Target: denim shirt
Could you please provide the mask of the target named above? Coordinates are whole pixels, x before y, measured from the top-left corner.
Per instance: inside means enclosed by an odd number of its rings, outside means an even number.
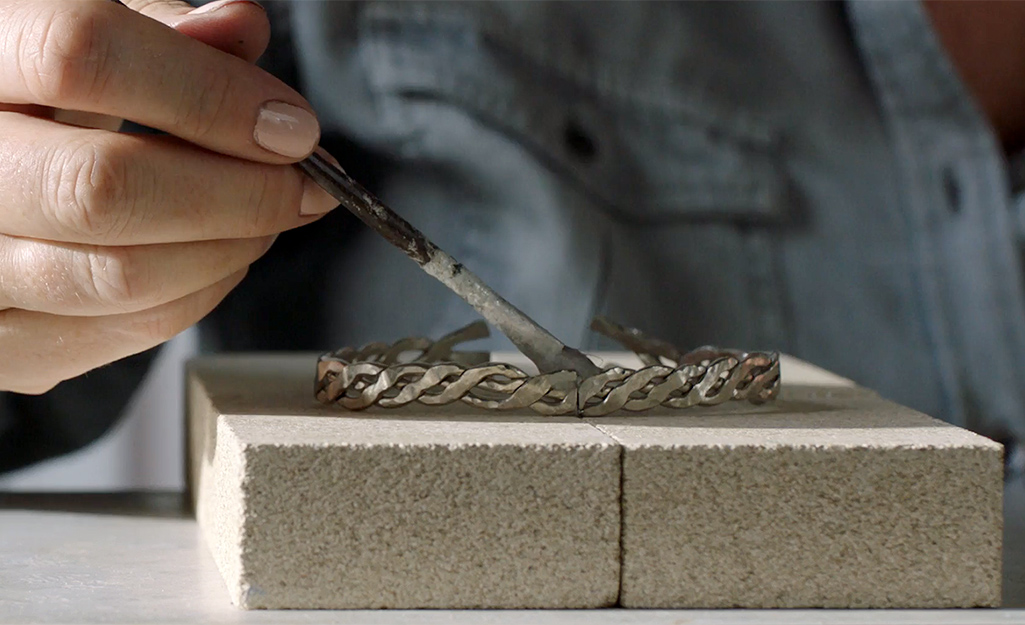
[[[686,348],[707,344],[787,352],[846,376],[894,400],[959,425],[1001,438],[1025,433],[1025,339],[1021,246],[1025,217],[1010,192],[1007,167],[995,136],[956,75],[918,3],[588,3],[351,3],[310,1],[269,4],[276,38],[264,64],[301,88],[321,117],[325,141],[347,169],[433,239],[566,343],[587,348],[610,348],[587,329],[592,316],[600,313]],[[327,349],[411,335],[439,336],[478,318],[474,312],[388,244],[338,212],[314,225],[285,235],[242,284],[200,327],[210,349]],[[61,396],[90,384],[109,409],[95,420],[112,419],[128,390],[106,380],[117,365],[63,385],[42,399],[17,401],[38,413],[60,414]],[[487,346],[510,348],[498,335]]]

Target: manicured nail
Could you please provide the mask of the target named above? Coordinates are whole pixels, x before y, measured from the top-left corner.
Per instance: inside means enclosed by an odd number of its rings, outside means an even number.
[[[338,160],[326,150],[322,147],[318,146],[314,151],[317,155],[323,158],[331,163],[340,169],[344,170]]]
[[[299,214],[302,216],[314,216],[326,214],[339,206],[339,201],[330,195],[312,179],[307,177],[304,183],[304,193],[301,201]]]
[[[331,211],[339,206],[339,201],[329,194],[311,178],[307,176],[304,182],[304,193],[300,207],[300,216],[307,216],[321,215]],[[315,151],[320,156],[341,167],[337,160],[329,153],[321,147],[317,147]]]
[[[216,1],[205,4],[189,12],[188,15],[197,15],[209,13],[230,5],[241,4],[248,4],[263,9],[261,5],[253,0],[216,0]]]
[[[271,101],[264,104],[260,110],[254,132],[255,141],[268,150],[287,157],[296,158],[307,156],[316,146],[320,136],[320,128],[316,117],[305,109],[279,101]]]

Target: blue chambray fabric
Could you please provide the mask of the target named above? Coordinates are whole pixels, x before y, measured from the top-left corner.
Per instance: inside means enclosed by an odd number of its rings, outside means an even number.
[[[568,344],[609,348],[586,328],[598,312],[687,348],[705,344],[785,351],[844,375],[903,404],[994,436],[1025,433],[1025,330],[1020,251],[1025,218],[1010,190],[1009,170],[992,132],[953,70],[917,2],[519,3],[269,2],[276,37],[265,63],[297,85],[313,103],[340,160],[392,206]],[[336,214],[313,226],[284,236],[239,288],[201,327],[209,349],[321,349],[414,335],[442,335],[477,318],[471,310],[375,235]],[[89,381],[99,401],[129,391],[105,382],[103,369]],[[64,410],[59,387],[46,401],[55,415]],[[509,348],[500,336],[489,347]]]
[[[305,2],[292,7],[300,81],[325,123],[396,163],[380,190],[384,198],[569,344],[596,346],[587,321],[599,312],[685,346],[710,343],[787,351],[855,379],[882,394],[957,424],[990,431],[1022,427],[1025,332],[1019,247],[1003,157],[990,129],[954,73],[918,3],[629,3],[348,4]],[[333,344],[416,333],[439,334],[472,320],[475,315],[375,237],[366,237],[334,267],[341,296],[332,299]]]

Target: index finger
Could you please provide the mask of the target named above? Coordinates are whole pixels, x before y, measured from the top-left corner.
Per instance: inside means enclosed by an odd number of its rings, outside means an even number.
[[[0,0],[0,101],[18,104],[34,104],[121,117],[163,131],[218,152],[253,160],[275,163],[292,162],[310,154],[319,140],[320,126],[305,99],[278,79],[243,60],[198,42],[156,21],[107,0]]]

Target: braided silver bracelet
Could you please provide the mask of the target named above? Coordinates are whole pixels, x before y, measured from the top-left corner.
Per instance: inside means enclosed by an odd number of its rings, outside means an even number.
[[[636,353],[644,365],[640,370],[614,366],[581,380],[574,370],[532,375],[511,364],[490,362],[488,352],[461,352],[452,350],[458,344],[488,336],[488,326],[481,320],[434,341],[424,338],[406,338],[391,344],[373,343],[358,349],[348,347],[319,357],[315,395],[320,402],[358,411],[373,406],[397,408],[414,402],[434,407],[459,401],[487,410],[512,410],[528,408],[541,415],[603,416],[619,410],[637,412],[657,407],[680,408],[715,405],[733,399],[757,404],[772,400],[779,394],[779,353],[749,352],[704,347],[685,353],[663,342],[598,316],[591,327]]]

